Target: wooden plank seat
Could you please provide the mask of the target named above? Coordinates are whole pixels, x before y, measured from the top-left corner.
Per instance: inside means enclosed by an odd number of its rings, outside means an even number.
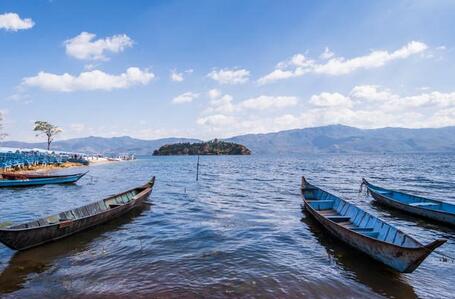
[[[416,207],[421,207],[421,206],[423,207],[428,206],[426,207],[435,206],[439,205],[437,203],[429,202],[417,202],[415,203],[410,203],[409,205]]]
[[[350,221],[344,221],[342,222],[338,222],[338,224],[345,227],[350,229],[350,228],[354,226],[352,222]]]
[[[352,218],[348,216],[341,216],[337,215],[335,216],[327,216],[326,218],[330,220],[338,223],[341,222],[345,222],[350,220]]]
[[[351,230],[360,232],[364,231],[366,232],[375,230],[373,229],[375,228],[370,228],[356,227],[352,227]]]
[[[334,216],[338,215],[336,211],[332,209],[328,210],[325,210],[319,211],[320,214],[324,216]]]

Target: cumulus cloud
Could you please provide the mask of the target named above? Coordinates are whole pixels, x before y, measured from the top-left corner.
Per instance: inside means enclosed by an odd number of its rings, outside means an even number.
[[[209,107],[203,112],[207,114],[212,113],[223,113],[225,114],[234,112],[236,108],[235,107],[233,103],[233,98],[231,95],[227,94],[226,95],[215,97],[211,99],[209,103]]]
[[[285,61],[278,63],[276,69],[270,73],[258,79],[258,84],[265,84],[280,80],[302,76],[309,73],[316,74],[336,76],[348,74],[361,69],[366,69],[379,68],[392,61],[396,60],[405,59],[409,57],[426,51],[428,47],[424,42],[412,41],[402,47],[392,52],[384,50],[379,50],[373,51],[366,55],[348,59],[336,56],[327,47],[320,57],[324,61],[318,62],[309,58],[302,54],[297,54]]]
[[[222,114],[213,114],[215,115],[211,115],[203,117],[197,119],[197,124],[215,127],[225,126],[233,124],[235,120],[233,117]]]
[[[320,125],[341,123],[344,124],[368,128],[388,126],[413,127],[428,127],[450,125],[455,124],[455,119],[451,119],[453,115],[449,111],[455,111],[455,92],[448,93],[436,91],[426,92],[414,95],[408,95],[404,96],[394,93],[390,90],[376,85],[363,85],[355,86],[348,94],[332,93],[324,92],[318,95],[314,95],[310,98],[310,102],[313,106],[302,114],[302,119],[305,119],[307,125]]]
[[[208,94],[209,98],[214,99],[215,99],[221,96],[221,91],[217,89],[213,89],[209,90],[207,94]]]
[[[230,84],[232,85],[237,84],[241,84],[246,83],[249,79],[250,73],[251,72],[245,69],[237,69],[233,68],[235,69],[228,69],[214,70],[208,74],[206,75],[210,78],[216,81],[221,84]]]
[[[3,13],[5,14],[0,14],[0,29],[4,29],[8,31],[15,31],[28,29],[32,28],[35,24],[31,18],[29,18],[21,19],[19,15],[15,13]]]
[[[178,82],[182,82],[184,80],[183,73],[180,73],[175,70],[172,70],[170,75],[170,79],[173,81]]]
[[[50,91],[69,92],[79,91],[102,90],[109,91],[115,89],[122,89],[137,85],[147,85],[155,76],[154,74],[146,69],[142,70],[136,67],[130,67],[123,73],[118,75],[114,75],[98,70],[83,72],[76,76],[65,73],[60,75],[46,72],[40,72],[35,76],[23,78],[22,86],[35,87]]]
[[[327,46],[318,58],[326,60],[331,58],[335,56],[335,52],[334,54]]]
[[[218,89],[212,89],[207,94],[209,98],[209,106],[202,112],[202,116],[195,122],[214,137],[220,137],[248,132],[251,133],[259,133],[287,128],[292,121],[292,115],[284,115],[280,117],[267,116],[267,114],[274,114],[281,109],[295,106],[299,103],[297,97],[289,96],[272,96],[262,95],[257,97],[246,99],[235,104],[232,96],[228,94],[222,94]],[[252,110],[261,111],[261,117],[259,114],[251,113]]]
[[[193,101],[195,99],[199,97],[199,94],[197,93],[190,92],[186,92],[173,98],[172,102],[175,104],[189,103]]]
[[[298,103],[297,97],[289,96],[271,96],[261,95],[261,96],[245,100],[239,103],[239,107],[246,109],[263,110],[273,108],[282,108],[294,106]]]
[[[210,110],[208,115],[203,115],[196,122],[212,136],[229,136],[248,133],[261,133],[298,128],[337,124],[341,124],[364,128],[395,127],[408,127],[412,128],[427,127],[437,127],[455,125],[455,92],[446,92],[427,90],[418,92],[414,94],[403,95],[386,88],[376,85],[358,85],[346,92],[322,92],[300,100],[304,105],[295,106],[292,101],[281,108],[293,108],[280,115],[280,110],[269,97],[261,96],[236,103],[234,104],[231,96],[223,104],[229,103],[229,109]],[[250,106],[259,111],[261,106],[269,109],[256,113],[251,113]],[[222,99],[222,95],[215,99]],[[244,102],[253,104],[249,104],[245,106]],[[221,107],[222,101],[218,101]]]
[[[339,93],[330,93],[324,92],[318,95],[313,95],[310,99],[310,103],[314,105],[314,106],[323,107],[336,107],[338,106],[351,107],[352,105],[351,99]]]
[[[185,77],[185,75],[193,73],[194,70],[192,69],[188,69],[183,72],[178,72],[178,71],[174,69],[175,70],[171,70],[170,75],[170,80],[176,82],[180,82],[184,81]]]
[[[125,49],[133,46],[133,40],[125,34],[116,35],[102,39],[94,40],[96,36],[95,34],[87,32],[81,32],[80,34],[64,42],[65,48],[68,55],[81,60],[108,60],[105,54],[108,52],[117,53],[124,51]]]

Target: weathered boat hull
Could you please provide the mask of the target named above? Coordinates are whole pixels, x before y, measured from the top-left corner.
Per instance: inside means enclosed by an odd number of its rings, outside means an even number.
[[[377,192],[365,179],[363,183],[367,186],[368,190],[374,200],[383,205],[411,214],[418,216],[438,222],[450,225],[455,226],[455,213],[450,213],[443,211],[434,210],[422,208],[404,203]],[[451,204],[439,202],[441,204],[449,205]],[[423,198],[419,197],[420,200],[426,200]],[[433,202],[437,202],[436,200],[430,200]],[[401,191],[396,193],[402,193]],[[388,189],[380,188],[386,190]]]
[[[139,207],[150,194],[153,188],[154,178],[149,185],[144,186],[140,192],[128,203],[123,205],[119,205],[102,212],[78,219],[73,221],[69,220],[50,225],[46,225],[43,227],[37,227],[21,229],[0,229],[0,241],[7,246],[16,250],[25,250],[42,244],[60,239],[111,220],[120,217],[133,209]],[[95,209],[103,200],[80,208]],[[135,188],[120,194],[125,194],[130,191],[139,188]],[[63,212],[62,215],[68,212]]]
[[[334,236],[354,248],[361,251],[376,260],[400,272],[407,273],[413,272],[425,259],[433,250],[445,243],[445,240],[437,240],[421,248],[412,250],[389,245],[386,243],[375,240],[358,234],[333,224],[328,220],[318,214],[307,205],[304,206],[310,214],[329,232]]]
[[[23,179],[8,179],[0,180],[0,187],[19,187],[36,186],[50,184],[61,184],[74,183],[81,179],[87,172],[86,173],[72,174],[74,175],[57,176],[43,177]]]
[[[311,205],[312,201],[305,199],[305,192],[308,187],[320,189],[309,184],[303,179],[302,186],[302,192],[304,203],[304,207],[309,213],[313,217],[331,234],[335,237],[354,248],[366,254],[372,258],[392,268],[397,271],[407,273],[413,272],[425,259],[432,251],[446,242],[446,240],[437,240],[425,246],[419,243],[408,236],[402,238],[402,244],[411,241],[416,243],[420,246],[410,247],[405,247],[371,237],[352,230],[338,223],[328,219]],[[380,229],[387,226],[390,231],[390,225],[385,225],[381,220],[377,219],[372,223]],[[364,211],[354,206],[357,209],[365,216],[375,218]],[[346,202],[342,199],[338,198],[349,206],[346,211],[350,209],[353,205]],[[397,238],[396,232],[393,239]],[[317,201],[326,201],[318,199]],[[405,234],[404,233],[397,231],[401,234]]]

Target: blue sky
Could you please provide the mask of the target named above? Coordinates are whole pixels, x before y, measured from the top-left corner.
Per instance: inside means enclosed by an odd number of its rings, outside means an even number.
[[[0,106],[8,139],[37,141],[32,129],[34,120],[46,120],[63,128],[62,138],[89,136],[130,136],[147,139],[174,136],[204,138],[224,137],[247,133],[258,133],[339,123],[364,128],[392,126],[409,127],[437,127],[455,125],[455,54],[454,49],[455,1],[153,1],[17,1],[1,0],[0,8]]]

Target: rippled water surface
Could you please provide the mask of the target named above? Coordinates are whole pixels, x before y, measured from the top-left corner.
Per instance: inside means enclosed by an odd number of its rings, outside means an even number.
[[[357,193],[362,176],[369,177],[372,182],[455,203],[455,155],[429,155],[332,155],[277,157],[246,156],[230,157],[201,157],[201,171],[199,182],[195,181],[196,157],[153,157],[133,161],[91,166],[90,173],[75,185],[52,185],[34,188],[0,190],[0,222],[21,222],[79,206],[143,183],[153,175],[157,176],[156,186],[150,199],[153,205],[131,213],[123,218],[59,241],[20,253],[14,252],[0,244],[0,297],[87,297],[104,294],[112,297],[135,296],[165,298],[208,297],[285,298],[455,298],[455,262],[442,260],[433,254],[412,274],[399,274],[331,238],[313,219],[301,211],[300,176],[305,174],[309,181],[341,195],[424,242],[439,238],[449,239],[439,251],[455,256],[455,229],[433,224],[372,204],[371,199]]]

